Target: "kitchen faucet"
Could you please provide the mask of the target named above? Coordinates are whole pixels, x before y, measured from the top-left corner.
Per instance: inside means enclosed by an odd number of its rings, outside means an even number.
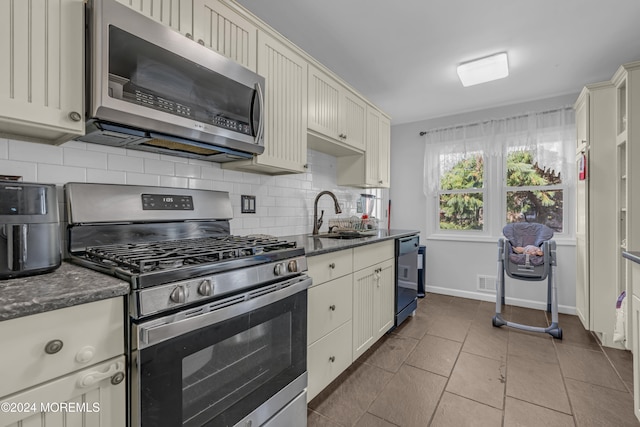
[[[315,235],[319,234],[319,229],[321,226],[323,221],[322,221],[324,210],[322,210],[321,217],[318,219],[317,211],[318,201],[321,196],[325,194],[329,195],[333,198],[334,202],[335,212],[336,214],[340,214],[342,212],[336,197],[332,192],[328,191],[321,191],[316,197],[314,203],[314,215],[313,222],[314,226],[312,234]]]

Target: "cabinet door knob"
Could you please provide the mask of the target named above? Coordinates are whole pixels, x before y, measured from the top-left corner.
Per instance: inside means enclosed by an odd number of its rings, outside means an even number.
[[[336,307],[335,305],[330,305],[329,308],[331,311],[335,311]]]
[[[193,40],[193,35],[189,33],[186,33],[185,35],[188,39]]]
[[[63,347],[63,343],[60,339],[56,339],[48,342],[45,346],[45,352],[48,354],[55,354],[59,352],[62,348]]]
[[[335,263],[331,263],[330,265],[329,263],[329,267],[332,269],[335,269]]]
[[[82,117],[81,114],[75,111],[73,111],[69,113],[69,118],[73,121],[77,122],[81,121]]]
[[[198,39],[197,43],[204,46],[205,45],[204,40],[200,39]]]
[[[330,362],[333,363],[335,362],[335,356],[330,356],[329,359]]]

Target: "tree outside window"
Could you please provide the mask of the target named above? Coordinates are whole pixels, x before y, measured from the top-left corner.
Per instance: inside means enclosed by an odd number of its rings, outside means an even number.
[[[538,164],[532,152],[527,150],[510,150],[507,155],[506,168],[506,223],[522,221],[545,224],[557,232],[563,232],[563,197],[561,173]]]
[[[563,232],[563,195],[561,173],[539,165],[531,151],[513,149],[508,151],[506,162],[506,223],[526,221],[545,224],[557,232]],[[441,175],[439,197],[439,227],[443,230],[483,230],[484,222],[484,158],[482,153],[469,153],[450,167],[446,167],[447,155],[441,156],[441,166],[444,171]]]
[[[445,171],[441,176],[439,197],[440,215],[439,223],[441,229],[462,230],[482,230],[484,221],[483,214],[484,188],[484,161],[482,153],[469,153],[464,159],[459,161],[447,170],[446,165],[446,158],[441,158]]]

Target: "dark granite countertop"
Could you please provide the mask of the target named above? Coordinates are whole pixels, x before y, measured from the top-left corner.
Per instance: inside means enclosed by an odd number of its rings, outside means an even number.
[[[623,251],[622,254],[623,257],[628,259],[636,263],[640,264],[640,251]]]
[[[283,239],[296,241],[297,247],[304,247],[307,256],[313,256],[331,252],[338,251],[360,246],[377,243],[388,240],[420,234],[418,230],[382,229],[384,230],[377,230],[373,236],[353,239],[341,239],[311,236],[310,234],[301,235],[283,236]]]
[[[0,321],[49,311],[109,298],[127,295],[130,289],[129,282],[64,261],[59,268],[50,273],[12,279],[0,280]]]

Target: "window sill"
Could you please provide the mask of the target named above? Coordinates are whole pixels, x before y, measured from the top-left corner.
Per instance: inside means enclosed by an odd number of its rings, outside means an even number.
[[[455,241],[469,243],[492,243],[497,244],[499,238],[504,236],[482,236],[462,235],[458,236],[447,234],[431,234],[425,239],[432,241]],[[552,239],[556,242],[557,246],[575,246],[576,242],[575,238],[565,237],[559,237]]]

